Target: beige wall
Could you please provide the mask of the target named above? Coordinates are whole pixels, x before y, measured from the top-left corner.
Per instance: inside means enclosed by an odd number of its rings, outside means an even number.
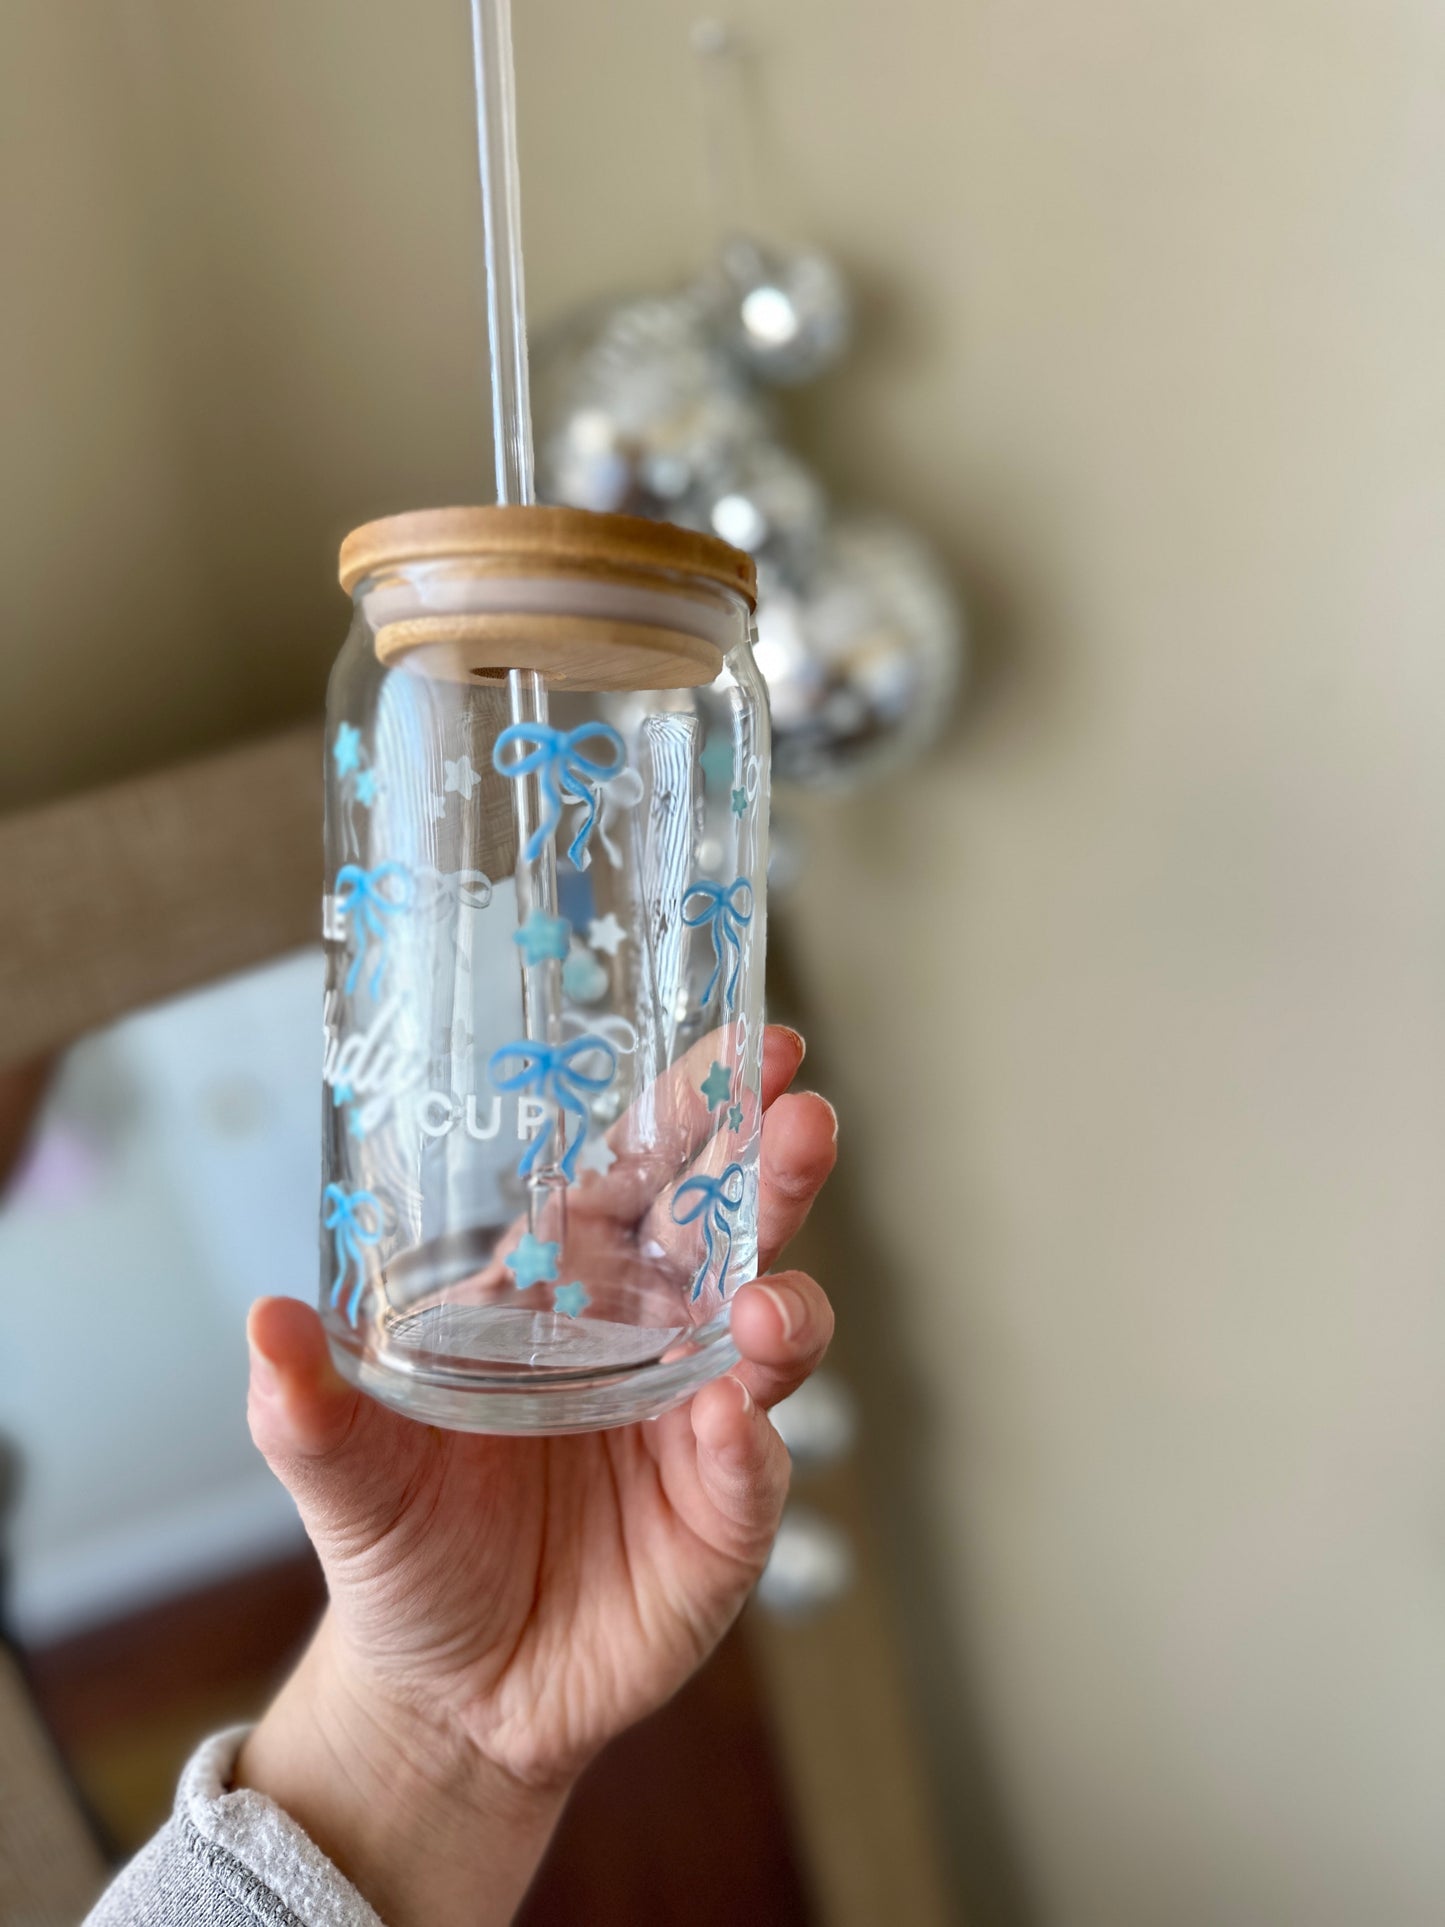
[[[931,1521],[899,1562],[938,1710],[940,1761],[956,1811],[988,1794],[1040,1919],[1075,1927],[1438,1922],[1445,1914],[1445,1294],[1445,15],[1425,0],[891,0],[749,0],[764,58],[757,118],[780,222],[837,248],[868,291],[869,331],[849,371],[799,402],[800,432],[840,485],[914,513],[974,585],[984,674],[972,714],[928,770],[862,804],[821,810],[791,933],[851,1137],[850,1204],[874,1253],[858,1323],[892,1336],[877,1465]],[[17,801],[296,713],[315,701],[344,613],[329,583],[333,540],[366,512],[486,491],[465,41],[461,1],[18,2],[6,66],[7,289],[4,796]],[[696,132],[679,5],[520,0],[519,28],[533,312],[691,266]]]

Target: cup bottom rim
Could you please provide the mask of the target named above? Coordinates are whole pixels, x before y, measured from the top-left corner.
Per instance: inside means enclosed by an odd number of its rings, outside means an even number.
[[[342,1343],[334,1331],[327,1332],[331,1353],[338,1370],[356,1388],[405,1416],[450,1430],[501,1436],[560,1436],[604,1430],[654,1419],[688,1400],[704,1385],[736,1365],[740,1356],[726,1328],[683,1358],[620,1371],[567,1375],[563,1380],[523,1379],[500,1383],[492,1373],[474,1385],[460,1383],[455,1367],[442,1378],[413,1369],[399,1373],[383,1360]]]

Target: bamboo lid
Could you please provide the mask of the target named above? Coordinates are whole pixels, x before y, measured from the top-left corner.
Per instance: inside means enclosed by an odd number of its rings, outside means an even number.
[[[537,505],[460,507],[409,512],[366,523],[347,536],[340,549],[339,580],[348,593],[367,583],[366,603],[378,605],[376,652],[388,664],[406,656],[423,672],[450,678],[495,677],[512,668],[537,668],[551,681],[578,689],[637,689],[699,686],[715,679],[724,660],[719,618],[735,620],[740,601],[750,611],[756,606],[756,571],[752,558],[715,537],[643,518]],[[477,591],[466,609],[390,609],[408,564],[453,564]],[[509,604],[510,584],[527,595]]]
[[[406,512],[372,521],[351,532],[340,546],[340,585],[349,593],[367,576],[414,561],[465,558],[497,572],[683,577],[733,591],[752,609],[756,607],[756,569],[752,558],[714,536],[639,517],[547,505],[517,506],[487,505]]]

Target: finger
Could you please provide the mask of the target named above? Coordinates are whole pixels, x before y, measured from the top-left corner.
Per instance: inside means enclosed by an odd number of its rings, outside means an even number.
[[[678,1164],[709,1131],[709,1114],[692,1085],[711,1061],[723,1033],[714,1033],[679,1060],[652,1088],[658,1109],[647,1114],[640,1097],[606,1135],[617,1157],[606,1177],[586,1172],[580,1180],[578,1201],[587,1211],[621,1224],[634,1224],[644,1212],[649,1216],[639,1235],[644,1245],[656,1245],[658,1256],[679,1249],[687,1238],[697,1244],[701,1234],[681,1232],[671,1219],[670,1208],[678,1183],[696,1173],[686,1164],[678,1177]],[[755,1127],[758,1104],[766,1115],[761,1156],[770,1156],[766,1118],[797,1075],[807,1048],[799,1032],[774,1024],[764,1029],[760,1095],[743,1092],[744,1121],[737,1138],[745,1142]],[[779,1182],[783,1192],[805,1182],[808,1163],[821,1164],[820,1125],[811,1132],[786,1131],[776,1140],[784,1163]],[[466,1284],[468,1294],[484,1298],[504,1286],[506,1256],[529,1226],[528,1218],[518,1217],[499,1238],[493,1263]],[[780,1196],[774,1216],[779,1228],[761,1262],[769,1265],[805,1216],[811,1195],[789,1214]],[[659,1118],[673,1120],[645,1152],[626,1148],[643,1128],[656,1132]],[[810,1100],[827,1117],[830,1147],[837,1135],[837,1117],[823,1099]],[[813,1189],[820,1185],[832,1164],[829,1156]],[[554,1235],[552,1226],[544,1220],[539,1236]],[[789,1163],[788,1145],[793,1144],[797,1153]]]
[[[797,1032],[781,1025],[770,1025],[765,1028],[761,1082],[762,1104],[765,1111],[788,1089],[802,1064],[806,1053],[805,1039]]]
[[[767,1113],[762,1134],[759,1173],[759,1268],[766,1269],[804,1222],[816,1194],[831,1171],[836,1157],[837,1119],[832,1106],[816,1094],[783,1094]],[[639,1245],[658,1262],[695,1268],[706,1249],[701,1213],[673,1210],[682,1187],[698,1176],[720,1177],[725,1155],[717,1145],[711,1145],[656,1198],[639,1230]],[[716,1280],[709,1280],[713,1301],[716,1297]],[[717,1308],[711,1300],[708,1316]]]
[[[625,1161],[629,1153],[640,1152],[649,1161],[660,1158],[673,1167],[691,1156],[712,1133],[718,1121],[717,1108],[704,1093],[703,1086],[715,1062],[732,1063],[739,1057],[740,1025],[731,1021],[704,1035],[658,1076],[650,1086],[638,1093],[628,1110],[608,1132],[608,1141]]]
[[[701,1085],[715,1062],[737,1061],[742,1029],[740,1021],[726,1024],[699,1040],[657,1080],[607,1134],[614,1147],[622,1152],[639,1130],[651,1141],[661,1136],[675,1163],[695,1152],[713,1133],[718,1123],[718,1106],[705,1097]],[[799,1033],[781,1025],[764,1028],[759,1095],[750,1101],[766,1109],[786,1090],[802,1064],[807,1045]],[[748,1112],[750,1092],[735,1088],[735,1096]]]
[[[833,1311],[821,1286],[801,1272],[779,1273],[741,1288],[732,1303],[731,1334],[742,1359],[735,1372],[760,1407],[769,1409],[797,1389],[822,1360],[834,1332]]]
[[[583,1174],[580,1195],[586,1205],[619,1222],[633,1223],[680,1172],[686,1177],[689,1159],[706,1149],[725,1117],[703,1097],[701,1086],[713,1062],[726,1054],[732,1029],[724,1028],[699,1041],[650,1087],[607,1132],[607,1142],[617,1159],[605,1177]],[[760,1094],[737,1092],[744,1118],[735,1138],[745,1144],[756,1125],[759,1104],[765,1112],[786,1090],[802,1064],[806,1046],[800,1034],[782,1026],[769,1026],[764,1030]]]
[[[779,1523],[788,1488],[791,1464],[785,1447],[744,1382],[730,1374],[706,1385],[695,1397],[690,1408],[699,1484],[719,1523],[724,1550],[761,1565]]]
[[[759,1174],[758,1269],[767,1271],[805,1222],[813,1202],[835,1165],[839,1121],[831,1104],[817,1093],[796,1093],[783,1096],[766,1115],[762,1135]]]

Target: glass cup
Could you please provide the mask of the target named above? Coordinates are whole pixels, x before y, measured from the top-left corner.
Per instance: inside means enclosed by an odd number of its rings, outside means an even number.
[[[339,1369],[376,1398],[426,1422],[482,1432],[568,1432],[654,1417],[733,1364],[727,1301],[756,1272],[769,756],[767,697],[749,642],[755,583],[750,559],[713,538],[627,517],[536,507],[456,509],[395,516],[354,531],[341,548],[341,583],[354,595],[354,625],[330,679],[327,730],[322,1312]]]

